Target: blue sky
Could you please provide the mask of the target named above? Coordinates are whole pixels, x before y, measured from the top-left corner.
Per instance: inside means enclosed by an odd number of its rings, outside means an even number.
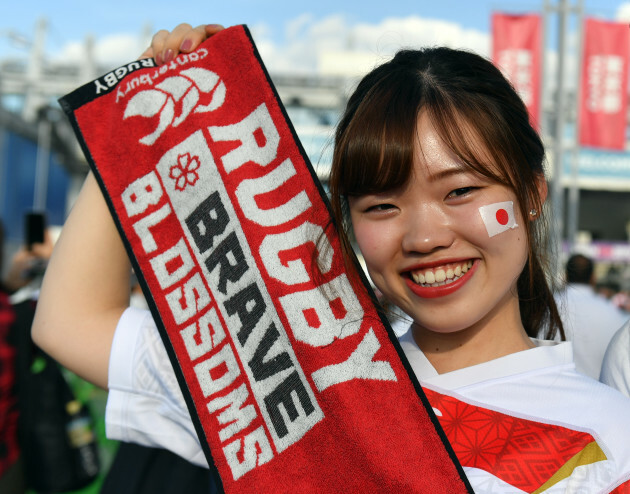
[[[46,41],[46,56],[51,59],[71,58],[89,34],[93,36],[99,48],[99,55],[106,58],[116,51],[121,63],[137,57],[142,46],[128,43],[131,38],[142,44],[143,30],[149,29],[153,32],[160,28],[171,28],[181,21],[196,24],[215,22],[228,25],[245,23],[249,25],[265,59],[281,68],[315,63],[315,55],[308,56],[315,46],[333,51],[348,48],[386,53],[391,45],[408,42],[453,43],[483,51],[490,26],[490,16],[493,11],[524,12],[541,10],[543,0],[500,1],[450,0],[388,0],[375,2],[363,0],[318,0],[309,2],[261,0],[225,0],[221,2],[136,2],[132,0],[109,0],[105,2],[87,2],[83,0],[24,0],[8,4],[9,0],[2,0],[5,6],[0,17],[0,59],[28,57],[28,49],[12,40],[11,33],[32,41],[38,19],[46,18],[49,26]],[[610,0],[589,0],[584,2],[587,14],[614,20],[623,3],[630,12],[630,3]],[[399,29],[408,33],[398,37]]]
[[[414,14],[429,17],[457,21],[466,26],[485,29],[489,26],[488,13],[496,2],[480,1],[429,1],[393,0],[376,2],[363,0],[357,1],[319,0],[310,2],[262,0],[227,0],[223,2],[175,2],[140,2],[113,0],[105,2],[93,2],[62,0],[51,2],[47,0],[12,2],[11,8],[2,9],[0,20],[0,31],[14,29],[29,35],[40,15],[48,17],[55,29],[58,41],[82,38],[88,33],[101,36],[118,32],[138,32],[147,22],[157,28],[168,28],[180,22],[195,24],[218,22],[225,25],[240,24],[266,24],[280,36],[287,22],[306,13],[321,18],[335,14],[343,14],[352,22],[364,22],[375,23],[386,17],[402,17]],[[527,8],[541,3],[525,0],[519,4]]]

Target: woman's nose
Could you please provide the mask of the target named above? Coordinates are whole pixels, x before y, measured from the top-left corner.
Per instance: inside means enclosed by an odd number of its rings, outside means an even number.
[[[440,249],[449,247],[454,241],[455,236],[452,225],[444,211],[439,208],[429,205],[410,211],[406,220],[406,230],[403,236],[403,240],[402,247],[405,252],[426,254]]]

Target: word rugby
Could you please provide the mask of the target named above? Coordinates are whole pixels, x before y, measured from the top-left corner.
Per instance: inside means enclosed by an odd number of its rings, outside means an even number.
[[[462,492],[461,474],[450,453],[419,385],[411,379],[388,324],[380,317],[361,275],[347,269],[323,192],[259,60],[247,30],[241,26],[225,30],[204,43],[197,56],[189,55],[161,71],[148,67],[123,76],[105,95],[100,85],[86,85],[62,100],[117,222],[175,370],[209,463],[217,472],[225,492],[334,492],[378,489],[391,484],[417,491],[428,481],[420,460],[411,460],[414,471],[402,482],[398,465],[409,461],[408,448],[420,446],[431,450],[429,470],[444,478],[451,492]],[[151,84],[134,83],[150,76]]]

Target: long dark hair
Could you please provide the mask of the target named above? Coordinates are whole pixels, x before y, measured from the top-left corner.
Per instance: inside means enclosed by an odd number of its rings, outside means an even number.
[[[521,214],[527,224],[528,258],[517,284],[522,322],[529,336],[536,337],[543,331],[546,338],[552,338],[558,331],[563,339],[564,332],[546,272],[547,260],[544,255],[548,247],[542,202],[537,187],[540,180],[544,180],[544,146],[538,134],[531,124],[527,110],[512,86],[492,63],[476,54],[461,50],[440,47],[399,51],[392,60],[376,68],[363,78],[350,98],[336,131],[332,168],[329,183],[333,216],[340,227],[343,247],[348,252],[352,247],[347,233],[350,229],[347,197],[393,189],[406,184],[413,172],[413,157],[419,111],[425,112],[445,144],[468,166],[476,172],[512,189],[516,195]],[[539,216],[536,221],[527,221],[530,209],[536,209]]]

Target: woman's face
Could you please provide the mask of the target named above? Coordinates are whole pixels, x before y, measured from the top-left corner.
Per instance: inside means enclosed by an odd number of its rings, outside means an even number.
[[[461,163],[443,143],[425,115],[418,119],[417,138],[414,154],[414,173],[404,188],[350,198],[350,208],[354,233],[372,280],[388,299],[409,314],[420,327],[433,332],[450,333],[485,324],[520,323],[516,283],[527,259],[526,219],[521,217],[515,194],[507,187],[475,174]],[[513,203],[512,211],[504,203],[509,201]]]

